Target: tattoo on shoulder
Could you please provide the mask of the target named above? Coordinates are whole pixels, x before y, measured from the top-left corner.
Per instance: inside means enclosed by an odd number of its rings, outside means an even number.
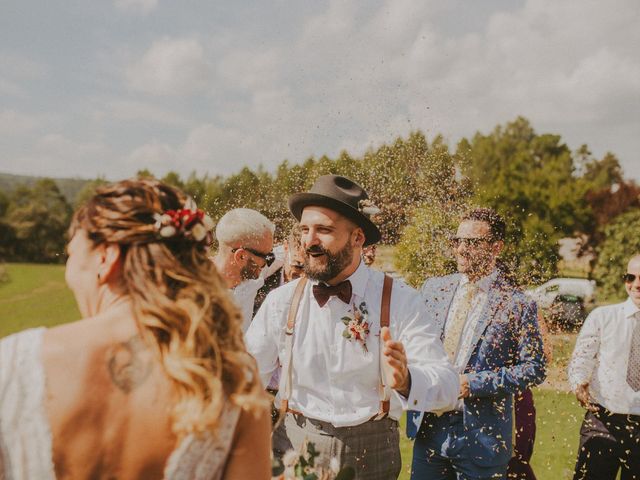
[[[111,380],[119,389],[128,394],[137,387],[143,384],[149,376],[153,368],[153,364],[152,360],[146,351],[146,347],[142,339],[137,335],[127,341],[117,344],[110,349],[107,356],[107,365]]]

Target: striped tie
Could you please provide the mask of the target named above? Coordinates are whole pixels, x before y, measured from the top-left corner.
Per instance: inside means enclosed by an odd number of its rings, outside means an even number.
[[[640,314],[636,314],[635,320],[636,324],[632,336],[630,353],[629,354],[627,376],[627,382],[632,389],[636,392],[640,391],[640,319],[637,318]]]

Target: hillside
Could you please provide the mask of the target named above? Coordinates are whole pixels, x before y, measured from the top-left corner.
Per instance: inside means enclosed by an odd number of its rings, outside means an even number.
[[[0,191],[7,194],[11,193],[17,186],[22,185],[31,186],[44,177],[31,176],[0,173]],[[55,178],[53,179],[64,196],[69,203],[73,204],[77,194],[89,180],[76,178]]]

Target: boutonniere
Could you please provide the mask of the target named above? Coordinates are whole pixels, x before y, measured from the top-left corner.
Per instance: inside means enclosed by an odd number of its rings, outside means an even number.
[[[342,335],[345,338],[350,341],[358,341],[362,346],[364,351],[368,352],[366,341],[369,333],[368,310],[365,302],[363,300],[357,308],[353,303],[353,318],[348,316],[342,317],[342,320],[346,327]]]

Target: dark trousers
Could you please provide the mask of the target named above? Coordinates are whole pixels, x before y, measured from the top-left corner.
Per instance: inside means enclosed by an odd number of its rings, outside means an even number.
[[[613,414],[601,406],[597,406],[599,410],[595,413],[587,412],[581,427],[580,436],[580,444],[575,471],[574,480],[615,480],[617,473],[621,469],[621,480],[640,480],[640,416],[634,415]]]
[[[463,412],[448,412],[439,417],[431,413],[425,413],[423,421],[414,443],[411,476],[411,480],[504,480],[506,476],[507,464],[489,467],[484,467],[477,464],[469,453],[466,434],[463,423]]]
[[[520,395],[514,396],[514,405],[515,415],[514,419],[516,431],[515,436],[514,455],[508,464],[507,479],[526,480],[537,480],[530,464],[531,457],[532,457],[536,431],[536,412],[534,404],[532,391],[528,388]]]

